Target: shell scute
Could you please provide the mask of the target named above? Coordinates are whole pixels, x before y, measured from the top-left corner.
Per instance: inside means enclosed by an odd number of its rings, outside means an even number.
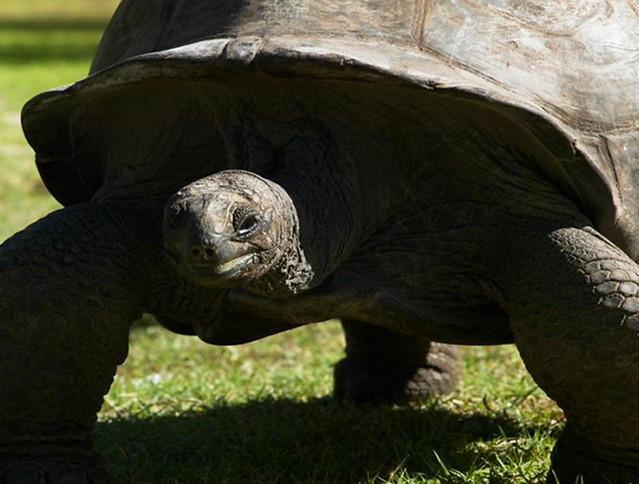
[[[132,89],[151,81],[212,80],[223,83],[230,69],[245,69],[246,82],[261,75],[382,84],[404,83],[425,91],[437,91],[450,98],[461,98],[499,110],[521,128],[533,134],[549,153],[538,160],[541,170],[592,220],[595,227],[637,260],[639,248],[634,222],[639,216],[639,133],[639,61],[639,12],[636,1],[604,2],[596,0],[464,0],[356,1],[314,0],[194,1],[154,0],[123,0],[106,31],[95,58],[90,77],[71,86],[42,94],[27,104],[23,112],[24,129],[37,154],[39,169],[48,188],[64,205],[84,201],[120,185],[112,180],[106,186],[100,170],[74,152],[70,125],[77,112],[103,92]],[[142,183],[121,190],[134,197]]]

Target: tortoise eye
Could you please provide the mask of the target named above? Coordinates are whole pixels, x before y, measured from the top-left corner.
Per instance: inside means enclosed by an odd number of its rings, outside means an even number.
[[[242,205],[233,210],[232,221],[233,227],[237,235],[241,237],[246,237],[251,235],[260,227],[261,217],[257,211],[246,205]]]

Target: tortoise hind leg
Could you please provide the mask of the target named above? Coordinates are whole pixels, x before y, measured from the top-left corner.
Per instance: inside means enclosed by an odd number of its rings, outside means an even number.
[[[459,379],[459,351],[457,347],[399,333],[378,326],[346,319],[342,323],[345,332],[346,342],[346,357],[335,366],[334,396],[339,400],[353,401],[354,403],[419,401],[430,395],[444,394],[455,389]]]
[[[565,410],[566,427],[553,452],[552,469],[548,482],[556,482],[553,473],[564,483],[573,483],[581,475],[585,484],[624,484],[639,481],[639,311],[639,266],[624,253],[591,228],[555,227],[545,224],[532,231],[529,227],[509,227],[508,245],[497,251],[495,280],[503,295],[502,303],[509,315],[516,343],[527,367],[537,382]]]
[[[150,271],[159,261],[161,208],[146,208],[134,202],[82,204],[55,212],[10,238],[0,248],[0,393],[0,482],[7,484],[27,483],[102,482],[103,474],[91,445],[91,432],[105,394],[109,388],[118,365],[124,361],[128,351],[128,334],[130,325],[141,313]]]

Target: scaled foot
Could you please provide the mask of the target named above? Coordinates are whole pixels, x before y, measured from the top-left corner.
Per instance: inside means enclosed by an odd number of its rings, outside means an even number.
[[[347,356],[336,365],[334,372],[334,395],[337,400],[358,403],[405,403],[423,400],[429,396],[445,394],[454,390],[459,380],[459,349],[454,346],[430,341],[393,332],[387,329],[353,321],[343,321],[347,346]]]

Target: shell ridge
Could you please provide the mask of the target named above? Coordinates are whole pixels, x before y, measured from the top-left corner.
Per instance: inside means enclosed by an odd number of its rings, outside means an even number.
[[[431,6],[429,5],[432,0],[418,0],[417,17],[413,23],[411,34],[411,36],[417,46],[421,45],[423,43],[425,26],[427,17]]]

